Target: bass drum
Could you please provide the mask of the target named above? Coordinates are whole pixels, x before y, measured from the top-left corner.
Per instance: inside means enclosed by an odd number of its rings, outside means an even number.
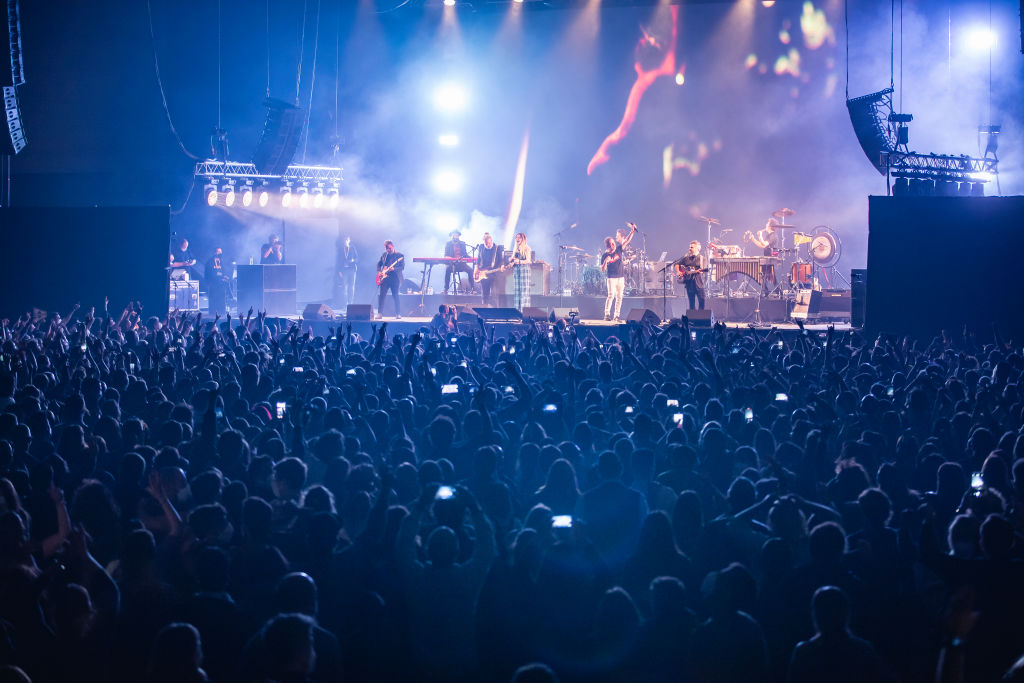
[[[607,295],[607,277],[604,271],[597,267],[589,266],[584,270],[583,277],[583,293],[589,295]]]

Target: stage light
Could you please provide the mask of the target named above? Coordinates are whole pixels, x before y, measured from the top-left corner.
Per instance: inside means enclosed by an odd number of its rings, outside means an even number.
[[[304,187],[300,187],[297,191],[298,197],[298,204],[300,208],[305,209],[309,208],[310,204],[310,198],[308,188]]]
[[[460,141],[458,135],[453,133],[439,134],[438,140],[439,146],[450,147],[455,147],[459,145]]]
[[[981,171],[983,172],[976,172],[968,173],[967,176],[970,179],[976,181],[980,183],[989,182],[994,179],[994,175],[992,173]]]
[[[229,207],[233,206],[235,202],[236,196],[235,189],[233,185],[229,185],[225,194],[225,205]]]
[[[449,82],[441,85],[435,90],[433,98],[435,107],[440,111],[447,113],[457,113],[465,109],[468,103],[468,94],[463,86],[457,83]]]
[[[291,206],[293,198],[292,194],[292,189],[289,184],[281,189],[282,194],[281,199],[281,206],[285,208],[289,208]]]
[[[329,210],[333,210],[337,209],[340,204],[340,197],[339,193],[338,188],[334,187],[328,191],[328,199],[327,201]]]
[[[206,195],[207,202],[209,206],[216,206],[218,199],[218,192],[216,184],[209,184],[204,186],[204,191]]]
[[[774,6],[776,0],[761,0],[761,2],[762,6],[766,8],[770,8]]]
[[[313,188],[312,195],[312,199],[313,207],[318,209],[323,207],[324,203],[324,196],[322,188]]]
[[[262,189],[259,194],[258,203],[260,207],[266,207],[269,202],[269,193],[266,189]]]
[[[455,6],[456,2],[456,0],[443,0],[443,2],[444,6],[448,7]]]
[[[998,41],[996,33],[989,28],[983,28],[979,27],[970,31],[967,35],[966,42],[969,48],[980,51],[988,50],[995,47]]]
[[[514,3],[518,4],[522,4],[524,0],[513,0]]]
[[[433,184],[436,191],[443,194],[454,194],[458,192],[462,189],[464,182],[463,176],[459,171],[452,169],[441,169],[435,173],[433,180]]]
[[[241,199],[243,207],[248,207],[252,204],[253,196],[252,186],[248,183],[242,192],[242,199]]]
[[[681,72],[680,72],[675,75],[675,83],[680,86],[682,86],[685,82],[685,78],[683,73]]]

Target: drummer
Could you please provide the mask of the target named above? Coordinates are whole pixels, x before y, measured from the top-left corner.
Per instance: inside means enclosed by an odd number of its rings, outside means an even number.
[[[780,241],[781,235],[779,229],[780,225],[771,217],[766,223],[764,228],[750,236],[750,241],[763,250],[763,255],[767,257],[779,256],[780,250]],[[770,286],[776,283],[774,264],[766,263],[762,266],[762,282],[765,293],[772,291]]]

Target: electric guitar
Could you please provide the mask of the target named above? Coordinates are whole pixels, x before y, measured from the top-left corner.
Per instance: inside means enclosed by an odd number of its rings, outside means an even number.
[[[376,285],[379,285],[395,270],[396,266],[404,260],[404,255],[390,265],[378,271],[376,275]]]
[[[493,269],[479,269],[474,271],[473,276],[474,282],[479,282],[487,279],[492,275],[496,273],[503,272],[507,266],[501,266]]]

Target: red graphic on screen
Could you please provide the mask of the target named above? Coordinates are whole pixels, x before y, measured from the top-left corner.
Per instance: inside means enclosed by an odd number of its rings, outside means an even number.
[[[607,136],[588,164],[587,174],[591,175],[596,168],[610,159],[609,149],[625,138],[634,122],[643,96],[649,87],[661,76],[676,76],[676,51],[678,16],[678,6],[670,6],[672,22],[671,37],[667,45],[660,43],[657,38],[642,28],[644,35],[637,44],[634,67],[637,73],[637,78],[630,90],[622,120],[617,128]],[[660,60],[653,67],[649,66],[650,62],[660,56]]]

